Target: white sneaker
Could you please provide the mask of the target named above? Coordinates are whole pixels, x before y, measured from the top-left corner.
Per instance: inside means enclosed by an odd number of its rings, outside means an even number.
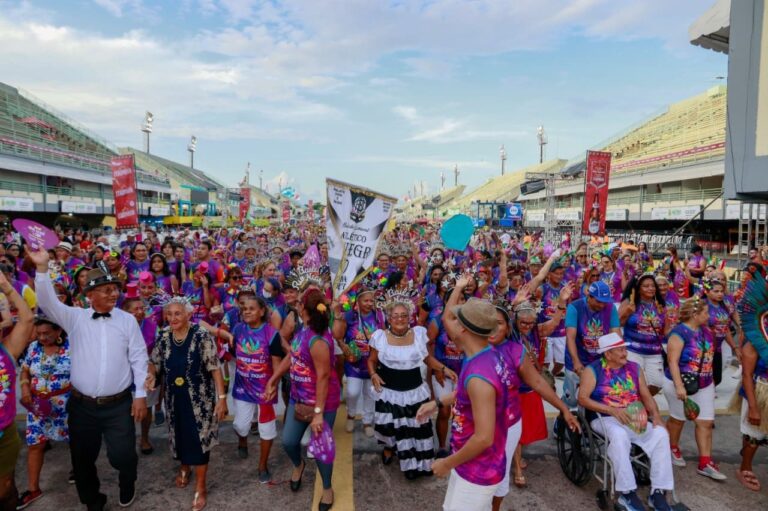
[[[374,433],[375,433],[373,426],[369,425],[364,425],[364,432],[366,437],[370,438],[374,437]]]
[[[682,455],[681,451],[677,448],[671,448],[671,460],[673,465],[680,467],[685,467],[687,464]]]
[[[353,432],[355,428],[355,419],[353,418],[349,418],[348,416],[345,426],[345,431],[348,433],[353,433]]]
[[[718,481],[726,480],[727,476],[720,472],[718,466],[713,462],[711,462],[702,469],[702,468],[697,469],[697,473],[701,475],[705,476]]]

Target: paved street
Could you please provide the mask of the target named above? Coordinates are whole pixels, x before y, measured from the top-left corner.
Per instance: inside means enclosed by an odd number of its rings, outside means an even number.
[[[337,503],[333,510],[381,511],[440,510],[447,481],[435,478],[412,482],[405,481],[395,463],[387,467],[381,466],[378,447],[358,429],[354,435],[354,448],[343,430],[343,417],[337,424],[337,435],[341,438],[338,465],[334,478],[337,489]],[[251,458],[242,461],[236,457],[236,438],[228,424],[222,427],[221,445],[213,451],[209,480],[209,510],[307,510],[311,508],[315,471],[307,470],[301,491],[296,494],[290,492],[285,481],[290,475],[290,466],[278,443],[273,450],[270,463],[276,484],[264,487],[256,482],[257,438],[252,436]],[[756,471],[765,488],[760,494],[751,493],[741,487],[735,478],[740,442],[736,417],[722,417],[717,420],[714,456],[729,479],[721,484],[697,475],[692,464],[683,469],[675,468],[675,474],[679,497],[692,509],[726,510],[739,508],[745,510],[768,509],[768,449],[759,450]],[[576,487],[565,479],[557,461],[554,442],[550,440],[534,445],[524,456],[531,462],[527,473],[529,488],[522,490],[512,487],[503,509],[526,510],[598,509],[593,498],[598,486],[593,482],[583,488]],[[172,486],[175,464],[169,456],[164,426],[153,428],[151,433],[156,449],[154,455],[141,457],[137,499],[132,509],[175,511],[189,508],[193,494],[192,486],[182,491]],[[75,488],[65,483],[69,467],[68,451],[65,445],[57,445],[47,455],[42,477],[44,497],[28,509],[40,511],[66,511],[79,509]],[[99,468],[104,490],[110,498],[109,509],[117,509],[117,478],[102,452]],[[690,462],[696,457],[692,426],[687,425],[684,435],[683,451]],[[25,488],[25,449],[21,456],[17,481],[21,489]],[[354,508],[351,500],[352,484],[354,488]]]

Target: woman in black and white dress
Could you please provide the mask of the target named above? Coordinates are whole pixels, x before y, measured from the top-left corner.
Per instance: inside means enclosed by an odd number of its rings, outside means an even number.
[[[395,298],[387,302],[386,310],[389,329],[377,330],[372,336],[370,342],[371,351],[368,363],[369,372],[376,395],[375,410],[375,437],[383,445],[382,460],[385,465],[391,464],[394,454],[398,457],[401,469],[409,481],[431,473],[431,466],[434,459],[433,431],[431,421],[419,425],[415,417],[420,405],[430,400],[430,393],[422,374],[421,368],[424,363],[435,371],[443,372],[446,377],[456,381],[457,375],[430,355],[427,349],[428,338],[426,329],[420,326],[410,327],[409,321],[412,316],[413,303],[409,300]]]

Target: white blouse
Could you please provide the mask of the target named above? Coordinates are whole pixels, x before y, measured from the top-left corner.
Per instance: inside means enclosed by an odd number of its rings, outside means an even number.
[[[423,365],[423,361],[428,355],[427,345],[428,341],[427,331],[424,327],[418,326],[413,327],[414,337],[414,343],[401,346],[389,344],[386,331],[380,329],[374,332],[370,341],[370,345],[378,351],[378,360],[384,365],[392,369],[399,370],[405,370],[419,368]]]

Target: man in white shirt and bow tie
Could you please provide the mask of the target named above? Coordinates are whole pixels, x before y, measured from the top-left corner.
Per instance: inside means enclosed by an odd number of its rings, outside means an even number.
[[[147,413],[144,383],[147,375],[148,359],[145,343],[135,317],[115,307],[120,291],[120,283],[100,260],[94,269],[88,271],[85,292],[91,306],[87,309],[67,306],[58,300],[49,275],[49,256],[45,249],[27,253],[37,267],[35,281],[39,307],[68,333],[70,345],[72,391],[68,406],[71,456],[79,498],[89,511],[105,509],[106,495],[99,492],[100,484],[95,465],[104,438],[109,463],[119,471],[120,496],[119,503],[121,507],[128,507],[134,501],[138,459],[135,444],[135,422],[140,422]]]

